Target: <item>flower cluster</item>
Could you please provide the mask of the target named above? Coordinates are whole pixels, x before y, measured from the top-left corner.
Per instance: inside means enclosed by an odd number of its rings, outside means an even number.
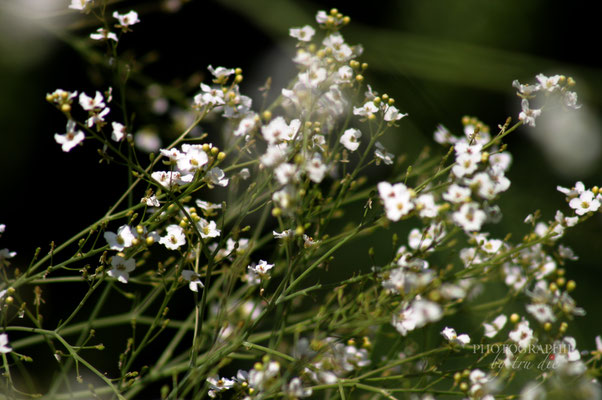
[[[522,110],[519,116],[519,121],[534,128],[536,124],[536,120],[541,114],[543,108],[535,109],[531,108],[529,101],[537,96],[537,94],[543,94],[547,101],[551,96],[559,99],[562,105],[567,108],[573,109],[577,109],[581,107],[577,102],[577,94],[569,89],[575,85],[575,81],[570,77],[559,75],[548,76],[541,74],[536,75],[537,84],[522,84],[517,80],[513,81],[513,85],[517,90],[517,95],[522,98],[521,104]]]

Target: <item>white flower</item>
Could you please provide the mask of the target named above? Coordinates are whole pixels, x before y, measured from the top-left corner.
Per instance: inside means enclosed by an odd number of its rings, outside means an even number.
[[[353,70],[350,66],[344,65],[339,68],[337,72],[338,77],[338,81],[336,82],[341,83],[350,82],[353,77]]]
[[[245,180],[249,178],[250,178],[251,175],[249,170],[248,168],[244,168],[239,171],[238,175],[241,179]]]
[[[0,334],[0,353],[4,354],[8,353],[12,351],[12,348],[8,346],[9,341],[8,340],[8,335],[4,333]]]
[[[589,212],[593,212],[597,211],[600,207],[601,203],[589,189],[580,193],[579,197],[571,199],[569,203],[569,206],[574,209],[577,215],[583,215]]]
[[[113,141],[119,142],[124,139],[126,135],[125,126],[122,124],[118,122],[112,122],[112,129],[113,127],[112,135],[111,137]]]
[[[99,112],[95,111],[92,112],[90,116],[86,121],[86,125],[91,128],[95,125],[104,123],[106,115],[110,112],[110,108],[106,107]]]
[[[420,217],[425,218],[435,218],[438,214],[438,207],[434,201],[434,196],[431,194],[423,194],[416,198],[415,202],[416,208],[419,212]]]
[[[284,239],[289,238],[294,236],[294,231],[291,229],[287,229],[289,230],[285,230],[282,232],[273,231],[273,234],[274,238],[279,239]]]
[[[134,137],[135,144],[138,149],[147,153],[153,153],[159,150],[161,146],[161,140],[157,133],[151,130],[146,129],[137,132]]]
[[[409,114],[405,113],[407,114],[400,113],[398,109],[394,106],[388,106],[386,109],[384,116],[384,120],[388,122],[392,122],[397,121],[404,117],[405,117]]]
[[[203,150],[202,145],[194,145],[184,144],[182,147],[182,154],[177,160],[177,165],[179,170],[185,173],[193,173],[195,172],[208,163],[209,160],[206,152]]]
[[[141,200],[141,203],[145,203],[147,206],[152,207],[160,207],[160,203],[155,194],[152,195],[143,197]]]
[[[0,234],[4,233],[6,228],[6,225],[4,224],[0,224]]]
[[[346,130],[343,134],[340,139],[340,143],[347,149],[352,152],[358,149],[359,145],[359,140],[361,136],[361,131],[357,129],[351,128]]]
[[[527,311],[533,315],[540,323],[551,322],[555,322],[556,318],[550,306],[546,304],[530,304],[526,306]]]
[[[443,316],[443,312],[439,304],[426,300],[418,299],[414,301],[398,315],[393,315],[392,325],[404,336],[409,332],[417,328],[420,328],[431,322],[436,322]]]
[[[468,188],[460,186],[456,184],[451,184],[448,188],[446,192],[442,195],[443,199],[453,203],[463,203],[471,201],[471,190]]]
[[[233,387],[237,383],[233,380],[224,377],[220,378],[216,377],[210,377],[206,379],[209,384],[210,389],[208,394],[210,398],[215,398],[217,393],[227,390]]]
[[[434,133],[434,139],[437,143],[442,144],[452,144],[456,143],[458,139],[454,136],[451,133],[446,127],[440,124],[441,125],[438,125]]]
[[[194,292],[198,292],[198,288],[204,288],[203,284],[200,280],[200,276],[193,271],[191,270],[183,270],[181,274],[183,279],[190,282],[189,283],[189,289]]]
[[[354,107],[353,112],[354,115],[362,116],[363,117],[368,117],[373,114],[379,111],[378,107],[371,101],[367,101],[362,107]]]
[[[108,271],[108,275],[114,278],[123,283],[128,283],[129,273],[135,269],[135,260],[130,258],[131,259],[125,259],[119,256],[113,256],[111,261],[112,269]]]
[[[319,11],[318,11],[315,18],[316,18],[316,22],[317,22],[320,24],[325,24],[328,20],[328,15],[326,12],[326,11],[321,10]]]
[[[0,250],[0,262],[1,264],[4,260],[13,258],[14,257],[18,254],[17,253],[13,251],[13,252],[10,251],[6,248]]]
[[[484,335],[489,338],[492,338],[497,335],[497,334],[505,325],[507,321],[507,319],[506,315],[502,314],[501,314],[493,320],[491,324],[485,323],[483,323],[483,324],[485,331]]]
[[[514,80],[512,84],[512,86],[516,88],[520,94],[527,96],[531,96],[537,92],[542,88],[539,84],[532,85],[526,84],[521,84],[518,80]]]
[[[491,200],[496,196],[495,184],[488,173],[484,172],[479,172],[471,178],[466,181],[470,186],[477,189],[477,193],[483,198]]]
[[[191,174],[183,177],[179,171],[156,171],[151,174],[151,177],[155,180],[162,186],[168,189],[176,185],[182,185],[191,181],[192,181],[193,175]]]
[[[71,0],[71,3],[68,8],[81,11],[85,11],[89,6],[91,6],[94,0]]]
[[[527,99],[523,99],[521,103],[522,110],[519,116],[519,120],[523,121],[524,123],[529,125],[535,128],[535,119],[541,115],[541,109],[529,109],[529,103]]]
[[[299,172],[296,165],[288,163],[283,163],[274,169],[274,174],[279,183],[283,185],[296,181],[298,177]]]
[[[441,334],[445,339],[452,343],[455,343],[461,345],[466,345],[470,343],[470,337],[466,334],[457,335],[455,330],[453,328],[445,327]]]
[[[576,182],[575,186],[569,189],[570,188],[560,187],[562,186],[557,186],[557,191],[558,191],[564,194],[568,197],[574,197],[579,195],[585,191],[586,191],[585,186],[582,181],[577,181],[579,182]]]
[[[295,194],[291,186],[287,184],[282,190],[275,192],[272,196],[272,201],[280,207],[285,210],[289,209],[295,200]]]
[[[462,205],[459,211],[454,212],[452,216],[454,222],[461,227],[467,232],[475,231],[479,231],[482,225],[486,219],[486,214],[483,210],[479,209],[478,203],[470,202]]]
[[[213,167],[206,173],[205,177],[212,185],[216,185],[220,186],[225,187],[229,184],[229,179],[225,177],[225,173],[224,172],[221,168],[217,167]]]
[[[574,109],[578,109],[581,108],[581,105],[577,104],[578,97],[576,92],[566,91],[563,96],[563,103],[566,107]]]
[[[124,225],[118,228],[117,233],[115,233],[108,231],[104,233],[104,237],[109,245],[111,250],[122,251],[126,248],[132,246],[133,242],[136,237],[134,233],[128,225]]]
[[[300,126],[300,121],[297,119],[291,121],[290,125],[286,123],[285,119],[280,116],[273,119],[269,124],[262,127],[262,134],[264,138],[268,143],[272,145],[284,141],[289,141],[293,139],[297,132]]]
[[[197,206],[204,210],[204,214],[207,215],[211,215],[215,214],[216,210],[220,209],[222,208],[222,204],[212,203],[198,199],[195,202]]]
[[[267,276],[268,271],[272,269],[274,266],[274,264],[270,264],[266,261],[264,260],[260,260],[260,261],[257,265],[253,264],[248,266],[249,271],[250,270],[261,277],[263,277]]]
[[[219,88],[212,88],[205,84],[201,83],[200,86],[202,93],[195,95],[194,100],[195,106],[200,107],[207,105],[217,106],[225,104],[224,97],[224,92]]]
[[[129,11],[128,13],[124,14],[120,14],[116,11],[112,13],[113,17],[119,21],[119,25],[116,26],[119,28],[126,28],[139,22],[140,22],[138,15],[135,11]]]
[[[403,216],[409,213],[414,207],[412,200],[413,191],[407,188],[403,183],[399,183],[392,185],[387,182],[380,182],[377,186],[380,197],[383,201],[387,217],[390,221],[398,221]]]
[[[260,160],[263,165],[267,167],[271,167],[280,163],[284,161],[287,157],[288,147],[286,143],[282,143],[275,145],[268,145],[265,154],[260,157]]]
[[[562,76],[560,75],[556,75],[549,77],[546,76],[542,74],[537,74],[536,78],[539,82],[540,87],[544,90],[550,92],[560,89],[559,85],[558,85],[560,80]]]
[[[94,40],[112,40],[116,42],[118,41],[118,38],[116,34],[104,28],[98,28],[96,32],[97,33],[94,33],[90,34],[90,38]]]
[[[289,33],[290,36],[300,41],[307,42],[311,41],[312,38],[315,33],[315,32],[314,28],[308,25],[305,26],[301,28],[290,28]]]
[[[452,168],[453,174],[457,177],[461,177],[472,174],[476,170],[481,159],[480,152],[479,154],[461,153],[456,158],[456,164]]]
[[[214,69],[211,65],[210,66],[209,64],[208,69],[216,79],[222,79],[227,77],[235,73],[235,69],[230,69],[223,67],[218,67]]]
[[[502,153],[497,153],[489,155],[489,162],[492,168],[504,171],[507,171],[510,166],[512,162],[512,157],[511,153],[507,152],[500,152]]]
[[[434,242],[442,239],[445,235],[445,231],[442,224],[431,224],[424,232],[416,228],[411,231],[408,237],[408,244],[410,248],[415,249],[420,249],[421,251],[434,250],[430,248]]]
[[[197,223],[197,227],[203,239],[210,238],[218,237],[222,232],[217,228],[215,221],[208,221],[202,218],[201,218],[199,222]]]
[[[375,145],[375,150],[374,154],[377,159],[377,166],[378,164],[379,159],[383,161],[386,165],[391,165],[393,164],[393,160],[394,154],[388,152],[385,148],[380,142],[376,142]]]
[[[284,391],[292,398],[299,398],[308,397],[312,395],[312,388],[304,388],[301,379],[295,376],[286,386]]]
[[[323,163],[321,157],[316,153],[305,165],[305,170],[310,179],[311,180],[316,183],[320,183],[323,179],[325,175],[328,170],[328,166]]]
[[[84,133],[80,130],[75,131],[76,125],[74,120],[69,120],[67,124],[67,133],[63,134],[55,134],[54,138],[57,143],[61,145],[62,151],[68,152],[83,141],[85,137]]]
[[[252,114],[245,117],[239,122],[237,129],[233,131],[234,136],[240,136],[245,135],[249,133],[254,129],[258,122],[258,118],[256,114]]]
[[[183,229],[178,225],[173,224],[166,227],[167,234],[160,239],[159,243],[163,244],[166,248],[171,250],[175,250],[182,246],[182,245],[186,244],[186,237]]]
[[[497,253],[502,246],[504,242],[498,239],[488,239],[483,235],[477,235],[476,238],[477,243],[480,245],[481,250],[485,251],[486,253],[493,254]]]
[[[533,339],[533,331],[529,327],[529,323],[527,320],[523,320],[523,321],[519,323],[515,329],[509,333],[509,338],[518,344],[520,348],[526,348],[530,344]]]

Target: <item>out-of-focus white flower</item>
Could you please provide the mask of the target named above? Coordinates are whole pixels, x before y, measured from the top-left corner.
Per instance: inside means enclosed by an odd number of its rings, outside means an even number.
[[[111,137],[113,141],[119,142],[123,140],[127,134],[125,130],[125,126],[122,124],[118,122],[112,122],[112,129],[113,127],[112,135]]]
[[[533,339],[533,331],[530,329],[528,320],[524,320],[519,323],[515,329],[509,333],[509,338],[518,344],[520,348],[526,348],[530,344]]]
[[[443,199],[453,203],[463,203],[471,201],[471,189],[455,184],[451,184],[448,188],[446,192],[442,195]]]
[[[381,200],[383,201],[387,217],[390,221],[398,221],[403,216],[409,213],[414,207],[412,200],[413,192],[402,183],[398,183],[393,185],[387,182],[380,182],[377,186]]]
[[[502,329],[503,329],[507,321],[506,315],[501,314],[493,320],[491,324],[483,323],[485,331],[484,335],[489,338],[493,338]]]
[[[482,225],[485,221],[487,217],[485,212],[479,208],[479,203],[471,202],[463,204],[459,210],[453,213],[452,217],[454,222],[461,227],[467,232],[476,231],[480,231]]]
[[[392,165],[394,161],[393,160],[394,154],[388,152],[385,148],[380,142],[376,142],[375,145],[375,150],[374,154],[377,159],[377,166],[380,159],[381,160],[387,165]]]
[[[393,315],[392,325],[404,336],[409,332],[422,327],[431,322],[436,322],[443,316],[443,312],[440,306],[436,303],[421,299],[417,299],[408,306],[398,315]]]
[[[147,129],[139,131],[134,135],[134,141],[137,148],[144,152],[149,153],[153,153],[159,151],[161,144],[161,140],[157,133]]]
[[[526,310],[531,314],[541,323],[550,322],[555,322],[556,318],[550,306],[546,304],[530,304],[526,306]]]
[[[71,3],[68,8],[81,11],[86,11],[92,4],[94,0],[71,0]]]
[[[316,183],[320,183],[323,179],[325,175],[328,170],[328,166],[324,164],[320,155],[316,153],[310,160],[305,163],[305,170],[308,176],[312,181]]]

